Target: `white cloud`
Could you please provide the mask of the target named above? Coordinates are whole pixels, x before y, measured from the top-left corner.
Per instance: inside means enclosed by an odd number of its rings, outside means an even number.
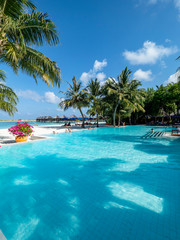
[[[27,90],[23,91],[24,90],[18,90],[20,91],[16,91],[17,96],[20,97],[27,99],[30,99],[36,101],[36,102],[40,102],[42,97],[36,92],[31,90]]]
[[[179,76],[180,78],[180,71],[177,72],[171,75],[170,76],[167,81],[164,82],[164,85],[166,85],[170,83],[177,83],[178,81]]]
[[[34,101],[37,102],[45,102],[54,104],[58,104],[60,102],[60,98],[55,95],[54,92],[45,92],[44,96],[39,95],[36,91],[28,90],[18,90],[17,92],[16,90],[16,95],[17,93],[18,97],[21,97],[25,99],[29,99]]]
[[[105,73],[101,72],[97,74],[96,77],[99,81],[104,81],[104,80],[106,77]]]
[[[98,72],[100,71],[105,67],[107,66],[107,60],[105,59],[101,62],[97,60],[95,60],[93,67],[94,68],[89,70],[91,71],[87,72],[83,72],[80,78],[80,79],[83,83],[85,86],[88,82],[88,81],[94,78],[96,78],[100,81],[103,82],[106,77],[105,73],[103,72]]]
[[[137,80],[142,81],[152,81],[153,80],[152,75],[152,71],[151,70],[145,71],[144,71],[141,69],[137,70],[134,74],[134,78]]]
[[[80,79],[84,84],[88,84],[87,83],[90,79],[95,77],[96,74],[93,73],[91,69],[87,74],[87,72],[83,72],[80,78]]]
[[[143,64],[141,65],[150,64],[154,64],[159,60],[166,56],[166,57],[177,52],[178,51],[177,47],[165,47],[162,45],[156,45],[156,43],[149,41],[145,41],[142,48],[137,50],[138,51],[130,51],[126,50],[123,54],[126,59],[133,65]]]
[[[178,11],[178,17],[180,21],[180,0],[147,0],[149,1],[144,1],[146,2],[150,5],[154,5],[158,3],[164,3],[162,4],[166,3],[171,2]]]
[[[107,66],[107,60],[105,59],[101,62],[97,60],[95,60],[94,67],[95,68],[93,68],[95,72],[100,71],[105,67]]]
[[[45,92],[44,99],[45,102],[54,104],[58,104],[60,102],[60,98],[55,95],[54,92]]]

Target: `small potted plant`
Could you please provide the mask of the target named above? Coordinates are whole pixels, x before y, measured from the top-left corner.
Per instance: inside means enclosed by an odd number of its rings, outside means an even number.
[[[14,126],[8,129],[9,133],[10,133],[15,136],[16,136],[15,138],[16,142],[22,142],[27,141],[29,135],[30,136],[32,134],[33,130],[33,126],[32,126],[26,122],[23,123],[17,122],[16,126]]]

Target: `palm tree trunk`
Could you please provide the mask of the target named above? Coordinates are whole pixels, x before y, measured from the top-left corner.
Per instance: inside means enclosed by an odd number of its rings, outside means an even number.
[[[99,127],[99,117],[97,113],[97,127]]]
[[[116,124],[116,115],[117,109],[119,102],[118,103],[115,108],[114,110],[113,121],[113,125],[115,128]]]
[[[131,125],[132,124],[131,121],[131,116],[129,116],[129,124]]]
[[[120,123],[121,117],[119,112],[118,117],[118,127],[120,127]]]
[[[84,116],[80,107],[79,110],[81,114],[83,122],[82,124],[82,128],[85,128],[84,121]]]

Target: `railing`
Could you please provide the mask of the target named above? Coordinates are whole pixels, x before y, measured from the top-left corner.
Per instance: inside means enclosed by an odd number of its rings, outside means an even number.
[[[162,137],[163,136],[165,132],[159,131],[155,132],[151,132],[151,131],[147,133],[143,136],[141,138],[147,139],[148,138],[155,138]]]

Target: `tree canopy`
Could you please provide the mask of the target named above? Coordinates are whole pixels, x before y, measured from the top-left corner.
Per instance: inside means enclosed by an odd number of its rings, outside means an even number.
[[[56,63],[39,51],[35,50],[35,46],[41,46],[47,44],[51,46],[59,44],[59,39],[55,24],[49,18],[47,13],[38,12],[36,7],[31,0],[0,0],[0,61],[9,65],[14,71],[16,74],[20,70],[25,73],[33,77],[37,83],[37,78],[41,78],[44,82],[50,86],[55,84],[59,86],[60,84],[60,70]]]
[[[0,71],[0,110],[7,112],[8,114],[12,116],[17,110],[16,106],[18,101],[18,98],[11,88],[8,87],[4,84],[6,79],[5,73],[1,70]]]

